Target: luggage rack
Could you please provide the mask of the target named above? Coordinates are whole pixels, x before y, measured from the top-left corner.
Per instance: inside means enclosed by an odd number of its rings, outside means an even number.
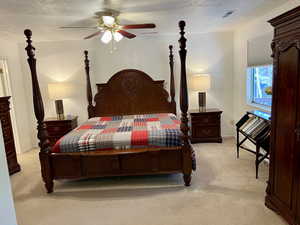
[[[257,110],[249,111],[236,123],[237,141],[236,139],[237,153],[237,159],[239,156],[240,148],[249,152],[255,154],[256,158],[255,162],[256,174],[256,178],[258,178],[258,171],[260,163],[266,159],[269,159],[270,139],[271,126],[270,115],[269,113],[264,112]],[[255,150],[249,148],[242,145],[248,140],[256,146]],[[262,147],[265,151],[263,153],[261,150]],[[240,134],[244,137],[240,139]]]

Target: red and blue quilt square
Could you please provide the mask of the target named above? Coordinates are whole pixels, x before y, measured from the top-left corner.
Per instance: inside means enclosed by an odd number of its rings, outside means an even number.
[[[155,121],[159,121],[159,118],[146,118],[146,121],[149,122]]]
[[[146,127],[146,122],[144,121],[134,121],[133,126],[135,127],[139,127],[143,126]]]
[[[93,125],[81,125],[81,126],[76,129],[78,130],[85,130],[92,129]]]
[[[136,130],[132,131],[131,140],[131,144],[134,145],[139,145],[144,146],[148,145],[148,132],[146,130],[142,131],[134,131]]]
[[[112,117],[100,117],[99,121],[112,121]]]
[[[128,132],[132,131],[132,126],[121,126],[123,127],[119,127],[117,130],[117,132]]]
[[[113,133],[117,132],[118,128],[106,128],[101,132],[104,133]]]
[[[123,116],[112,116],[112,121],[118,121],[123,119]]]
[[[159,114],[154,115],[159,118],[168,118],[169,116],[170,115],[166,113],[163,113]]]
[[[163,124],[160,126],[164,129],[174,129],[178,128],[178,125],[174,124]]]
[[[105,124],[95,124],[97,125],[93,125],[91,129],[105,129],[107,125]]]

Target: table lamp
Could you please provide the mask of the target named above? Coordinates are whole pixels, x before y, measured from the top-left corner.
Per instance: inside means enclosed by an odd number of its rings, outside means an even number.
[[[191,89],[194,91],[198,91],[198,95],[199,109],[201,111],[205,111],[206,109],[206,91],[208,91],[210,89],[211,85],[210,75],[206,74],[200,74],[192,76],[191,83]]]
[[[55,100],[55,105],[56,109],[57,119],[62,120],[66,117],[64,117],[63,100],[61,99],[68,98],[70,95],[70,86],[66,83],[49,83],[48,86],[49,99]]]

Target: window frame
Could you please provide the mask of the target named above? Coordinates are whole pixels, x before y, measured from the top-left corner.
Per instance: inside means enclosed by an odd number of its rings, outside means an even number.
[[[252,69],[259,67],[272,66],[273,68],[273,64],[271,63],[269,64],[265,64],[252,66],[248,66],[247,69],[247,82],[246,86],[247,92],[247,104],[270,112],[272,106],[265,105],[265,104],[258,103],[254,101],[254,70]],[[273,74],[272,75],[273,77]]]

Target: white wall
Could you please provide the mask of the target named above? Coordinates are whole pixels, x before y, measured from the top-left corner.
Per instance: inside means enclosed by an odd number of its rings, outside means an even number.
[[[29,122],[29,118],[30,118],[28,109],[27,104],[27,99],[25,94],[25,90],[30,87],[24,85],[25,80],[24,80],[20,65],[20,60],[18,48],[16,43],[9,42],[2,40],[0,42],[0,58],[7,59],[8,69],[11,84],[12,94],[11,102],[13,102],[14,109],[16,118],[15,118],[17,126],[17,130],[14,130],[14,134],[18,133],[20,145],[16,144],[17,152],[24,152],[30,150],[32,147],[32,140],[27,136],[30,136],[32,132],[31,125]]]
[[[169,52],[168,47],[170,43],[174,46],[175,64],[175,76],[177,104],[177,111],[180,112],[179,103],[180,65],[179,66],[178,41],[179,35],[165,35],[167,36],[137,38],[134,40],[123,40],[116,45],[117,49],[111,53],[111,45],[104,45],[97,40],[94,40],[95,56],[92,60],[91,64],[93,80],[98,83],[106,82],[113,74],[123,69],[139,69],[147,73],[154,79],[164,79],[166,82],[166,88],[169,89],[169,60],[168,56]],[[200,72],[212,74],[212,88],[207,94],[207,105],[211,108],[218,108],[224,111],[222,118],[222,136],[233,136],[232,116],[233,114],[233,105],[232,101],[233,97],[232,83],[233,73],[233,32],[221,32],[217,33],[199,34],[187,35],[187,64],[188,76]],[[190,109],[198,108],[198,97],[197,92],[189,92],[189,99]]]
[[[85,121],[87,118],[86,82],[84,67],[84,56],[83,51],[86,49],[90,50],[90,41],[60,41],[58,42],[33,42],[34,47],[36,48],[37,70],[41,92],[44,103],[45,117],[54,117],[56,116],[54,100],[49,100],[47,84],[54,82],[66,82],[71,84],[73,88],[70,98],[64,99],[64,107],[65,115],[79,115],[79,123]],[[30,129],[32,130],[30,138],[32,142],[32,147],[37,147],[36,126],[36,120],[33,111],[31,76],[27,60],[26,52],[24,51],[25,43],[23,43],[19,45],[19,52],[21,59],[21,66],[25,82],[24,84],[26,88],[26,101],[30,115]],[[93,51],[91,51],[91,57],[93,57]]]
[[[283,13],[300,5],[300,0],[290,0],[285,4],[278,8],[275,8],[265,15],[257,18],[246,24],[242,24],[240,27],[235,30],[234,35],[234,75],[233,84],[234,96],[233,100],[234,106],[234,118],[236,123],[244,113],[248,110],[256,109],[254,108],[256,107],[247,105],[246,81],[247,81],[246,73],[247,65],[247,41],[259,37],[263,35],[267,35],[268,33],[273,32],[273,28],[267,21]]]
[[[17,225],[15,211],[12,194],[10,182],[8,173],[8,169],[6,159],[5,151],[3,141],[2,131],[0,131],[0,219],[1,217],[0,224],[3,225]]]

